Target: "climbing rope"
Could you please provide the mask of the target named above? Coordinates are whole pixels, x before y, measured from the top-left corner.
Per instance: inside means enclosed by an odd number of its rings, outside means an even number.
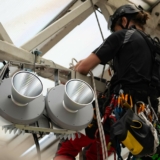
[[[100,139],[102,148],[102,152],[103,160],[108,160],[108,154],[107,147],[106,143],[105,136],[103,128],[101,121],[100,113],[99,108],[97,97],[95,96],[95,105],[96,111],[97,121],[99,132]],[[89,74],[91,75],[93,85],[93,89],[95,94],[96,95],[96,87],[93,74],[90,70]]]
[[[89,1],[91,2],[92,5],[92,7],[95,14],[96,20],[100,31],[101,36],[103,41],[103,43],[105,42],[105,39],[104,39],[103,33],[100,24],[96,11],[97,10],[97,6],[95,7],[92,0]],[[103,66],[102,74],[101,74],[101,82],[104,75],[105,67],[106,67],[106,65]],[[112,64],[113,63],[112,60],[107,63],[110,66],[110,70],[112,70],[112,67],[111,66],[112,66]],[[100,46],[101,47],[101,46]],[[111,72],[111,71],[110,72]]]
[[[93,11],[94,11],[97,22],[99,29],[103,42],[105,41],[102,31],[98,17],[96,11],[92,0],[90,0],[90,1],[92,5]],[[101,80],[103,77],[105,69],[105,64],[102,71]]]
[[[105,136],[103,128],[101,121],[100,113],[99,108],[98,101],[96,95],[96,87],[93,74],[90,70],[89,74],[91,75],[92,80],[93,88],[95,95],[95,102],[96,114],[98,127],[100,140],[102,148],[102,152],[103,160],[108,160],[108,154],[107,147],[106,143]],[[78,63],[78,61],[74,58],[73,57],[71,64],[70,62],[70,66],[74,71],[74,68],[75,66],[73,62],[74,62],[74,61]]]

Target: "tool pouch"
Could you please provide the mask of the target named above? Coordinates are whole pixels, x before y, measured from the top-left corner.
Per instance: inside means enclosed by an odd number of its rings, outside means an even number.
[[[111,128],[110,138],[113,146],[114,147],[116,148],[117,143],[121,143],[130,150],[131,153],[136,157],[140,157],[149,155],[153,154],[154,150],[154,137],[149,126],[147,125],[143,119],[142,119],[130,109],[128,109],[122,118],[113,124]]]

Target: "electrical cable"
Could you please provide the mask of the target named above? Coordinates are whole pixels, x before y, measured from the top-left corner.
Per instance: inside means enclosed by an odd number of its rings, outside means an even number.
[[[6,64],[6,66],[5,64],[1,70],[0,75],[0,85],[2,81],[5,73],[8,67],[9,67],[9,63]]]
[[[41,132],[39,131],[40,138],[39,136],[38,139],[43,137],[43,132]],[[38,128],[39,126],[39,124],[37,120],[36,124]]]
[[[38,159],[39,160],[41,160],[41,156],[40,147],[37,135],[38,134],[32,133],[35,143],[37,151]]]
[[[33,70],[35,74],[36,64],[36,60],[37,54],[35,54],[34,63]]]
[[[44,114],[43,115],[50,123],[51,121],[51,119],[47,116]]]

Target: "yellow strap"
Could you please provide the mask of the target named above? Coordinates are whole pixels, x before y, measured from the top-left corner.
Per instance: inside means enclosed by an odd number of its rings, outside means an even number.
[[[130,150],[130,151],[133,155],[137,155],[143,150],[143,146],[136,140],[132,134],[128,131],[127,134],[127,136],[125,140],[121,142]]]

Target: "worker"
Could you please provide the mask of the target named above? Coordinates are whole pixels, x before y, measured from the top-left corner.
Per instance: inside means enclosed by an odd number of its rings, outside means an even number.
[[[149,14],[142,9],[141,7],[137,7],[133,5],[126,4],[118,8],[115,12],[110,18],[110,21],[108,22],[108,26],[112,33],[104,42],[104,43],[94,51],[86,58],[80,61],[75,67],[75,71],[80,73],[86,75],[99,64],[106,65],[109,61],[113,60],[113,68],[114,74],[110,82],[110,92],[115,94],[119,94],[119,91],[127,92],[131,94],[133,99],[133,105],[138,101],[142,101],[148,105],[148,101],[147,97],[150,96],[152,105],[157,113],[158,102],[157,97],[157,93],[156,88],[150,95],[149,84],[151,77],[151,69],[153,64],[150,50],[144,39],[141,35],[137,30],[145,32],[145,26],[146,22],[149,18]],[[77,155],[82,149],[83,147],[87,147],[83,155],[84,160],[97,160],[97,153],[101,160],[102,160],[102,155],[101,150],[98,154],[96,149],[97,141],[91,137],[86,135],[82,135],[81,138],[75,138],[75,140],[65,140],[61,142],[56,153],[54,160],[63,160],[61,159],[70,160],[74,160]],[[108,155],[112,154],[114,151],[113,147],[108,150]],[[106,134],[106,143],[109,144],[109,134]]]

